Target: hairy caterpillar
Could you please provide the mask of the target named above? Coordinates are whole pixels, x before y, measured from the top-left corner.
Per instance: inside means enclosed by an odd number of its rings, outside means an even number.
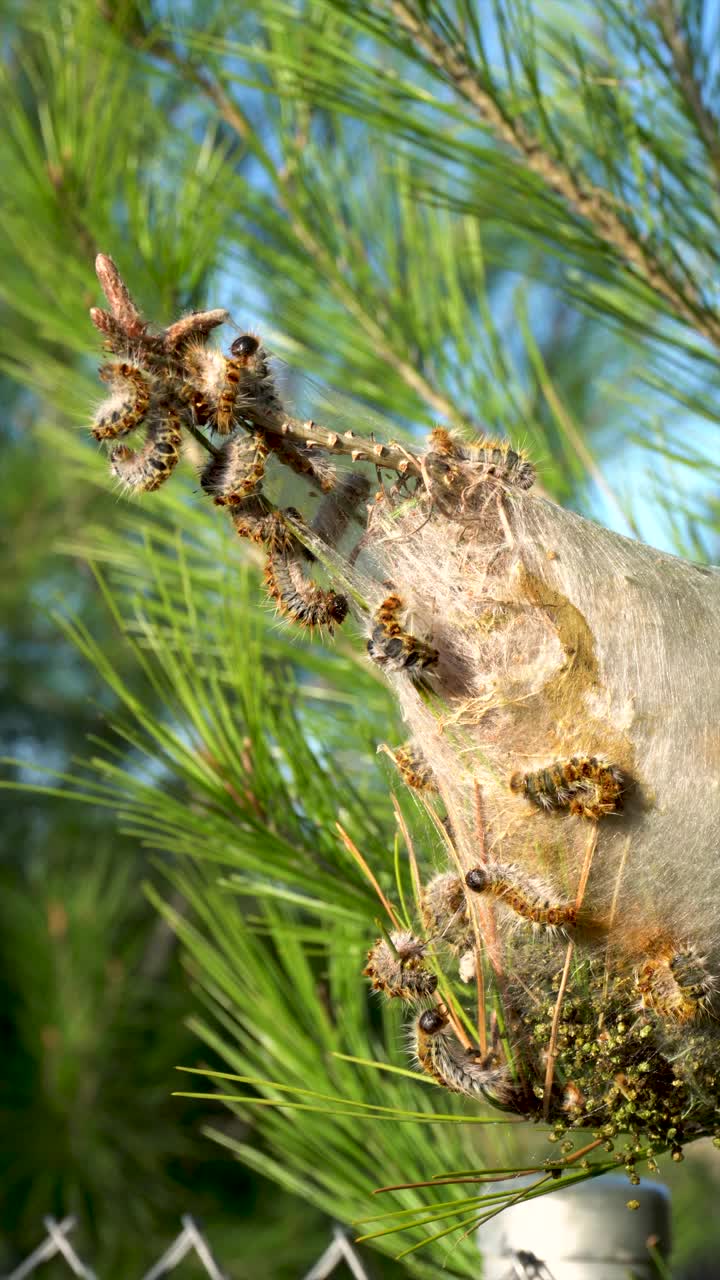
[[[431,768],[420,750],[413,743],[408,742],[396,748],[393,754],[395,763],[405,783],[409,788],[420,791],[432,792],[437,790],[435,777]]]
[[[149,492],[157,489],[168,479],[178,462],[182,438],[179,415],[172,405],[166,403],[158,406],[148,424],[145,443],[141,449],[135,451],[121,445],[112,450],[110,461],[110,470],[128,489],[137,492]]]
[[[370,978],[375,989],[383,991],[388,998],[398,998],[408,1001],[415,1001],[432,995],[437,986],[437,976],[421,963],[427,945],[408,931],[391,932],[389,944],[385,939],[379,939],[368,954],[368,963],[363,973]]]
[[[330,494],[337,484],[337,472],[334,466],[321,458],[315,459],[309,446],[298,445],[278,433],[268,431],[267,436],[274,455],[278,460],[296,473],[310,479],[323,493]]]
[[[501,901],[520,917],[540,926],[551,927],[574,927],[577,922],[578,908],[572,903],[554,903],[551,893],[543,883],[534,879],[516,866],[497,863],[489,863],[470,870],[465,877],[466,886],[476,893],[489,893]]]
[[[390,594],[381,604],[373,616],[373,630],[367,644],[368,653],[373,660],[386,669],[395,672],[406,671],[412,676],[420,676],[425,668],[437,663],[439,656],[438,651],[404,630],[397,618],[405,609],[404,602],[398,594]]]
[[[348,613],[348,598],[330,589],[321,589],[306,574],[306,564],[313,559],[288,531],[279,517],[275,517],[270,525],[269,551],[264,573],[265,585],[279,612],[287,615],[300,625],[307,627],[325,626],[332,633],[334,626],[342,624]]]
[[[237,505],[259,488],[264,476],[265,463],[269,450],[263,435],[253,434],[248,436],[236,436],[222,445],[217,455],[211,458],[202,471],[200,482],[204,491],[212,496],[217,505]]]
[[[91,429],[96,440],[112,439],[133,432],[143,420],[149,408],[151,395],[151,379],[135,364],[126,361],[106,363],[99,370],[100,379],[111,386],[112,394],[97,410]]]
[[[272,537],[274,522],[274,517],[268,514],[267,507],[260,496],[252,496],[230,507],[230,512],[236,532],[240,536],[258,544],[265,545]]]
[[[236,407],[239,395],[249,393],[257,407],[270,413],[281,413],[281,406],[275,394],[273,383],[264,353],[259,342],[253,335],[245,334],[236,339],[230,346],[231,355],[225,362],[224,381],[217,400],[216,429],[223,434],[231,432],[237,424]]]
[[[335,468],[325,462],[312,460],[310,447],[298,446],[281,434],[285,411],[278,395],[266,352],[255,335],[243,334],[231,344],[229,358],[202,343],[189,343],[184,356],[186,373],[190,383],[195,389],[199,405],[209,405],[202,418],[218,433],[228,435],[239,425],[245,407],[261,417],[260,428],[266,432],[266,442],[279,461],[297,473],[313,480],[323,492],[330,492],[336,484]]]
[[[685,943],[675,947],[671,942],[665,942],[644,961],[636,976],[636,984],[642,1006],[669,1022],[687,1024],[709,1013],[718,984],[708,970],[707,961],[691,944]]]
[[[229,358],[218,350],[207,346],[204,340],[188,341],[182,353],[182,365],[185,377],[207,407],[206,417],[212,428],[220,434],[227,435],[235,430],[242,415],[242,405],[250,400],[261,413],[279,422],[282,416],[282,406],[276,394],[272,375],[269,369],[266,356],[257,338],[249,334],[243,334],[232,343]]]
[[[415,1052],[421,1069],[431,1076],[441,1085],[450,1091],[472,1096],[485,1096],[494,1101],[502,1099],[504,1085],[508,1084],[505,1071],[498,1066],[496,1055],[492,1053],[484,1057],[476,1051],[463,1048],[448,1030],[449,1022],[447,1013],[441,1005],[421,1013],[415,1025]]]
[[[598,757],[577,757],[558,761],[543,769],[528,774],[514,773],[508,782],[512,790],[523,792],[525,796],[539,807],[546,810],[565,808],[577,816],[597,820],[607,814],[620,812],[626,783],[622,771]]]
[[[460,877],[452,872],[442,872],[433,877],[422,889],[420,899],[420,912],[424,927],[428,933],[447,943],[458,950],[466,950],[473,946],[474,940],[473,928],[468,915],[465,887]]]
[[[532,464],[506,441],[483,437],[469,444],[459,440],[444,428],[437,428],[430,433],[429,449],[425,457],[425,464],[433,480],[451,495],[466,499],[485,478],[492,477],[523,490],[530,489],[535,479],[535,470]]]

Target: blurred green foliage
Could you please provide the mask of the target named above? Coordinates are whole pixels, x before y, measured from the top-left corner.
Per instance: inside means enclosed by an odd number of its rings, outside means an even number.
[[[193,472],[143,503],[119,501],[83,429],[99,392],[87,307],[100,301],[91,263],[97,250],[112,253],[149,317],[160,324],[193,306],[228,305],[243,329],[256,321],[292,366],[344,387],[354,428],[413,434],[439,419],[506,432],[537,457],[545,490],[565,504],[699,560],[718,556],[716,216],[718,212],[717,81],[713,6],[540,5],[451,3],[258,0],[251,10],[229,3],[5,2],[0,259],[4,559],[2,723],[11,785],[0,793],[3,837],[0,865],[2,1023],[0,1267],[7,1269],[39,1240],[43,1213],[78,1213],[80,1245],[100,1275],[141,1275],[174,1235],[182,1212],[202,1217],[218,1258],[234,1279],[299,1277],[328,1242],[328,1222],[441,1205],[435,1193],[405,1190],[372,1202],[372,1188],[480,1164],[496,1167],[546,1155],[542,1137],[524,1128],[457,1124],[463,1109],[407,1076],[398,1017],[369,1006],[359,975],[379,905],[334,830],[340,821],[392,893],[396,825],[376,744],[400,732],[388,693],[364,665],[359,637],[343,636],[330,651],[279,630],[260,601],[257,567],[199,498]],[[716,1175],[704,1149],[673,1172],[679,1260],[711,1245]],[[449,1237],[395,1265],[376,1257],[374,1274],[477,1274],[475,1245]],[[171,1093],[225,1091],[221,1081],[175,1074],[176,1064],[254,1077],[231,1105]],[[392,1254],[445,1226],[429,1225],[375,1242]],[[425,857],[435,856],[434,838],[407,809]],[[377,1059],[401,1071],[382,1073],[332,1055]],[[283,1097],[308,1111],[266,1105]]]

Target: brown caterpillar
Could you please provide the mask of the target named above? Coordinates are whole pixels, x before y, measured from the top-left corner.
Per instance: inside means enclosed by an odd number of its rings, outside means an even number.
[[[222,434],[227,434],[234,430],[237,424],[236,407],[239,395],[250,387],[253,399],[259,402],[261,395],[261,386],[263,379],[270,377],[263,357],[257,358],[261,350],[258,340],[251,335],[245,333],[231,344],[231,356],[225,360],[224,379],[217,399],[215,429]]]
[[[298,445],[276,432],[267,431],[268,441],[275,457],[294,472],[311,480],[325,494],[333,491],[337,482],[337,474],[335,466],[320,458],[314,458],[309,446]]]
[[[195,386],[184,378],[184,371],[180,371],[177,377],[169,376],[166,369],[163,380],[168,388],[169,395],[175,397],[180,404],[188,409],[195,423],[201,426],[207,426],[211,424],[213,417],[213,408],[205,395]]]
[[[420,912],[424,927],[429,934],[448,944],[455,949],[464,951],[474,946],[474,933],[468,913],[465,887],[460,877],[451,871],[436,874],[422,889],[420,900]]]
[[[492,477],[522,490],[529,490],[535,481],[535,467],[506,441],[483,437],[475,442],[467,443],[456,438],[444,428],[437,428],[430,433],[429,450],[425,458],[425,464],[435,484],[440,485],[452,496],[467,499],[482,481]]]
[[[258,544],[264,545],[271,540],[274,521],[274,517],[268,514],[267,507],[260,496],[252,496],[239,503],[230,507],[230,512],[237,535]]]
[[[394,750],[394,761],[405,783],[410,788],[418,791],[431,792],[438,790],[434,773],[420,750],[408,741]]]
[[[275,380],[269,365],[267,354],[257,338],[251,334],[243,334],[230,345],[231,359],[228,363],[239,369],[241,390],[252,398],[253,405],[268,418],[281,419],[284,414],[283,407],[276,391]]]
[[[514,773],[508,782],[512,790],[523,792],[525,796],[539,807],[548,811],[566,808],[574,815],[596,820],[608,814],[621,812],[626,783],[622,773],[618,768],[597,757],[578,756],[556,762],[545,768],[528,774]]]
[[[389,944],[384,938],[379,939],[368,954],[368,963],[363,972],[372,982],[374,988],[383,992],[387,997],[413,1001],[431,996],[437,987],[437,976],[422,964],[422,958],[427,946],[409,931],[391,932]]]
[[[398,594],[390,594],[381,604],[373,616],[373,630],[367,644],[367,651],[372,659],[387,670],[395,672],[406,672],[415,678],[420,678],[424,669],[437,663],[439,656],[438,651],[403,629],[397,617],[405,611],[404,602]]]
[[[274,517],[270,527],[269,551],[264,573],[264,579],[268,593],[275,602],[279,612],[287,615],[300,625],[311,628],[324,625],[332,635],[335,626],[342,624],[348,613],[348,598],[330,589],[319,588],[306,574],[306,566],[313,557],[291,536],[280,517]]]
[[[112,452],[110,460],[110,471],[130,490],[136,492],[148,492],[158,489],[170,476],[179,460],[182,437],[180,426],[180,418],[173,405],[160,404],[148,424],[145,443],[141,449],[134,451],[122,445],[116,447]]]
[[[669,1022],[687,1024],[709,1014],[718,985],[706,966],[707,962],[691,944],[674,945],[666,940],[644,961],[635,978],[642,1006]]]
[[[275,392],[273,377],[269,369],[266,356],[257,338],[249,334],[243,334],[232,343],[229,358],[216,349],[207,347],[205,340],[188,341],[182,353],[182,367],[185,379],[195,390],[200,402],[206,406],[205,418],[214,430],[227,436],[237,427],[242,414],[242,404],[251,400],[254,407],[269,418],[278,421],[282,418],[282,406]]]
[[[543,883],[533,879],[516,866],[497,863],[489,863],[470,870],[465,877],[467,887],[477,893],[489,893],[501,901],[519,916],[539,926],[550,927],[573,927],[577,924],[578,908],[572,903],[554,903],[551,893]]]
[[[420,1014],[415,1026],[415,1051],[419,1065],[442,1086],[450,1091],[470,1096],[484,1096],[493,1101],[502,1101],[510,1083],[503,1068],[498,1065],[494,1052],[484,1057],[477,1051],[463,1048],[448,1030],[449,1020],[447,1013],[441,1005]]]
[[[239,504],[259,488],[264,476],[265,462],[269,451],[267,443],[261,434],[235,436],[222,445],[217,455],[212,457],[202,471],[200,481],[203,490],[212,496],[215,504],[233,506]]]
[[[278,460],[295,472],[313,480],[323,492],[330,492],[336,484],[336,471],[329,463],[311,458],[311,448],[297,445],[280,434],[286,412],[277,392],[266,352],[255,335],[243,334],[231,344],[229,358],[201,343],[189,343],[185,357],[188,380],[196,389],[200,404],[208,404],[214,407],[203,417],[219,434],[229,434],[238,426],[245,406],[261,418],[261,428],[267,428],[266,442]]]
[[[107,363],[99,369],[100,379],[112,386],[112,394],[97,410],[91,429],[96,440],[112,439],[129,433],[136,429],[143,420],[149,408],[151,395],[151,379],[135,364],[124,361]]]

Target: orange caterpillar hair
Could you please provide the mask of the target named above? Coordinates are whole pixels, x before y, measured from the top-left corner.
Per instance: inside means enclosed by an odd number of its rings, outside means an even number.
[[[618,768],[597,757],[577,756],[555,762],[547,767],[528,774],[514,773],[508,782],[512,790],[521,792],[540,808],[550,811],[565,808],[575,815],[597,821],[605,815],[621,811],[626,782],[622,773]]]
[[[235,436],[222,445],[217,455],[211,458],[202,471],[200,479],[201,486],[205,492],[212,496],[217,505],[237,506],[258,489],[264,477],[265,463],[269,450],[266,440],[261,434]]]
[[[348,612],[347,598],[331,589],[321,589],[306,574],[306,565],[313,559],[288,531],[280,517],[274,517],[270,525],[269,549],[264,574],[265,584],[269,595],[275,602],[279,612],[288,616],[299,625],[310,628],[325,626],[331,634],[335,626],[343,624]]]
[[[182,437],[179,415],[171,404],[162,404],[148,422],[145,445],[136,452],[123,445],[114,448],[110,458],[110,471],[132,492],[149,492],[157,489],[169,478],[178,462]]]
[[[390,934],[390,941],[380,938],[368,954],[368,963],[363,973],[370,978],[375,989],[381,991],[389,998],[397,998],[409,1001],[415,1001],[432,995],[437,986],[437,976],[422,964],[422,959],[427,945],[408,931],[397,931]]]
[[[551,927],[573,927],[577,924],[578,908],[572,903],[553,903],[552,894],[542,882],[535,880],[517,866],[497,863],[489,863],[470,870],[465,877],[467,887],[477,893],[489,893],[501,901],[520,917],[540,926]]]
[[[398,617],[405,611],[405,604],[400,596],[394,593],[384,599],[373,615],[373,628],[367,647],[369,655],[374,661],[387,670],[397,672],[407,672],[412,678],[420,678],[424,669],[437,663],[439,656],[438,650],[427,644],[403,629]]]
[[[468,485],[473,486],[473,471],[483,478],[492,477],[522,490],[531,489],[535,479],[535,469],[525,456],[510,445],[507,441],[483,437],[473,442],[467,443],[457,438],[443,428],[437,428],[430,433],[426,462],[434,478],[450,492]],[[452,463],[467,464],[464,468]]]
[[[99,441],[116,438],[128,434],[137,428],[147,413],[151,397],[151,379],[137,365],[126,361],[106,363],[99,370],[100,379],[111,386],[111,394],[97,410],[91,428],[93,436]]]
[[[639,993],[641,1006],[670,1023],[687,1024],[711,1013],[713,1001],[717,991],[717,982],[709,971],[706,959],[689,943],[675,945],[668,940],[656,941],[636,975],[636,986]]]
[[[267,507],[260,495],[254,495],[230,506],[230,514],[238,536],[245,538],[257,544],[264,545],[271,539],[274,522],[274,517],[268,514]]]
[[[396,766],[403,780],[408,787],[414,790],[426,792],[432,792],[437,790],[437,786],[434,773],[420,749],[409,741],[396,748],[393,754]]]

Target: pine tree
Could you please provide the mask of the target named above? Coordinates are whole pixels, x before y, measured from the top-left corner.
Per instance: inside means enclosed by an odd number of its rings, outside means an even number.
[[[115,502],[111,480],[83,434],[99,396],[87,307],[102,303],[91,269],[97,252],[112,253],[148,318],[163,326],[188,309],[223,305],[298,369],[341,387],[353,400],[329,406],[311,386],[309,411],[320,422],[414,447],[434,423],[509,437],[537,459],[543,489],[566,507],[701,562],[714,558],[718,528],[711,435],[720,325],[712,283],[719,152],[713,14],[667,0],[626,13],[610,2],[571,11],[497,2],[487,14],[471,3],[283,4],[262,0],[247,14],[224,2],[181,10],[80,0],[52,11],[28,5],[16,16],[4,81],[3,171],[14,175],[3,202],[4,372],[17,390],[9,445],[21,494],[12,545],[30,556],[22,581],[62,596],[50,631],[83,657],[84,688],[102,689],[100,738],[83,768],[65,763],[84,724],[69,721],[55,748],[62,761],[44,794],[82,797],[109,848],[106,861],[88,877],[88,857],[78,855],[66,899],[94,919],[82,942],[93,955],[115,922],[149,942],[137,880],[138,847],[152,855],[148,896],[181,941],[198,1006],[183,1061],[206,1066],[205,1077],[172,1078],[179,1022],[150,1003],[136,1008],[168,1053],[142,1063],[150,1098],[178,1090],[215,1107],[211,1135],[252,1170],[341,1222],[377,1217],[361,1230],[416,1274],[476,1275],[476,1247],[464,1234],[491,1208],[466,1184],[389,1191],[371,1203],[372,1187],[421,1182],[462,1169],[500,1170],[549,1160],[548,1149],[492,1112],[446,1099],[409,1070],[396,1009],[369,1007],[360,974],[382,909],[364,862],[386,896],[412,896],[405,845],[441,853],[437,834],[401,790],[376,744],[402,741],[397,707],[353,635],[340,631],[332,648],[277,627],[261,600],[259,552],[241,545],[200,494],[186,457],[172,484],[138,502]],[[46,830],[32,833],[34,872],[10,881],[29,921],[33,879],[51,879]],[[173,1109],[164,1108],[164,1130],[142,1149],[173,1146]],[[60,568],[36,555],[47,548],[48,509]],[[66,565],[92,562],[96,577],[70,578]],[[285,506],[302,490],[290,480],[281,495]],[[58,937],[65,926],[56,910],[47,932]],[[37,792],[26,763],[17,780]],[[93,840],[86,825],[63,839]],[[68,822],[53,804],[44,822]],[[166,981],[182,1007],[178,975]],[[47,776],[55,760],[34,759]]]

